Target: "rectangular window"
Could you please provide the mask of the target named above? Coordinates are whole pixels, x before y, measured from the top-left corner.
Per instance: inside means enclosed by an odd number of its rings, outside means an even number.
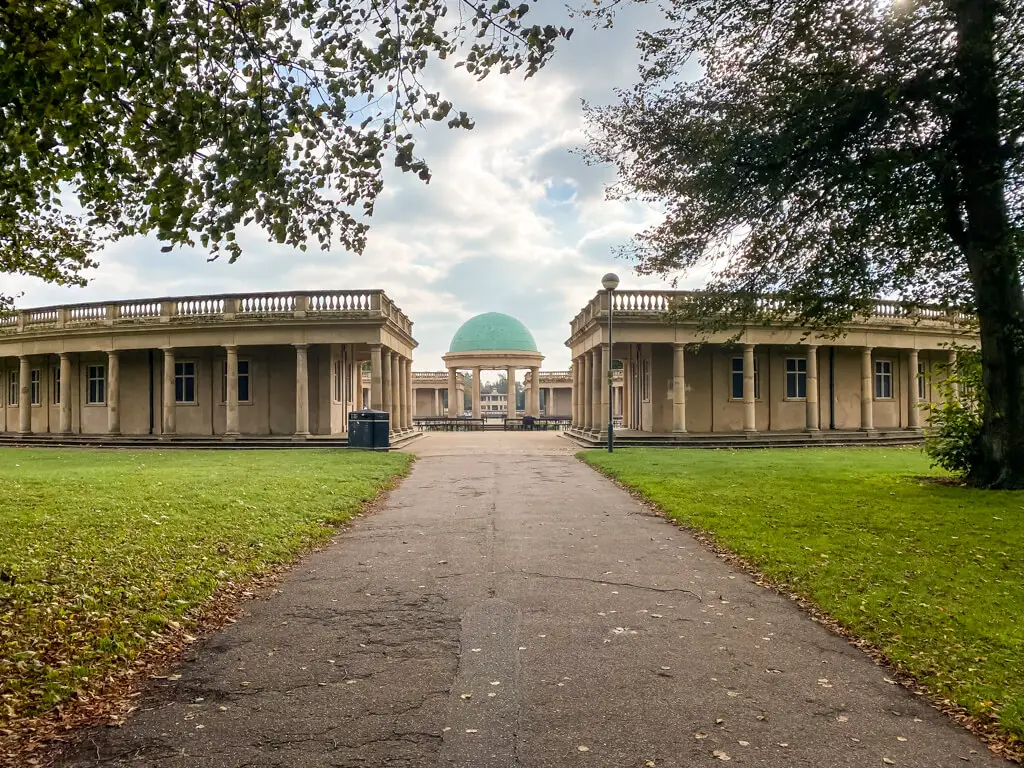
[[[238,402],[241,404],[251,402],[250,372],[250,361],[246,359],[238,359],[237,363],[238,367]],[[227,403],[227,360],[222,361],[222,381],[221,402]],[[193,383],[195,375],[194,370],[194,363],[190,363],[193,367],[192,371]],[[195,402],[195,399],[187,401],[178,400],[180,402]],[[176,396],[179,391],[176,383]],[[195,390],[193,385],[193,394]]]
[[[917,387],[919,400],[926,400],[926,395],[925,364],[922,362],[918,362],[917,369]]]
[[[17,406],[19,403],[19,374],[18,370],[10,370],[8,373],[8,404],[12,406]]]
[[[786,358],[786,397],[789,399],[806,399],[807,395],[807,362],[806,358]]]
[[[87,404],[101,405],[105,403],[105,397],[106,393],[105,384],[105,365],[89,365],[87,368]]]
[[[641,386],[642,400],[648,403],[651,399],[651,370],[650,359],[643,358],[641,368]]]
[[[333,402],[339,403],[343,401],[343,362],[340,358],[333,361]]]
[[[61,377],[61,371],[59,365],[53,368],[52,367],[51,386],[51,401],[53,405],[59,405],[61,401],[60,389]]]
[[[733,357],[731,365],[731,399],[736,400],[743,400],[743,357]],[[755,400],[760,398],[760,384],[758,358],[755,356],[753,361],[754,365],[754,394]]]
[[[196,363],[192,361],[175,362],[175,402],[181,404],[195,404],[197,400],[197,386]]]
[[[893,395],[892,384],[892,362],[888,360],[877,360],[875,363],[875,399],[891,399]]]
[[[32,369],[30,372],[30,401],[32,405],[41,405],[41,369]]]

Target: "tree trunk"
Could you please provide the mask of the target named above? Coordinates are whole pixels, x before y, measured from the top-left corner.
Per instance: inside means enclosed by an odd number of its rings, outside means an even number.
[[[959,82],[958,99],[950,126],[950,137],[960,182],[960,199],[966,220],[960,240],[970,270],[980,327],[983,376],[983,426],[978,460],[969,477],[974,484],[996,488],[1024,488],[1024,308],[1019,257],[1014,248],[1006,197],[1006,180],[1000,123],[1000,105],[995,52],[995,24],[999,0],[947,0],[956,20],[957,35],[956,66]]]

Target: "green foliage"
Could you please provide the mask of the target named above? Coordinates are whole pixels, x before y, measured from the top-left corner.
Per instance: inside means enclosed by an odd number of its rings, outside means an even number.
[[[589,107],[592,161],[617,165],[621,178],[612,195],[656,202],[666,208],[663,221],[640,235],[626,251],[637,259],[642,272],[669,276],[707,264],[717,269],[708,287],[718,297],[718,310],[749,317],[759,311],[822,325],[837,324],[870,309],[879,295],[899,296],[908,302],[972,306],[973,292],[963,245],[965,180],[954,151],[957,110],[966,92],[956,45],[965,35],[959,0],[917,0],[913,2],[833,1],[667,0],[668,25],[639,36],[644,59],[641,82],[611,107]],[[997,189],[1010,195],[1017,238],[1024,220],[1024,142],[1024,12],[1020,0],[978,4],[994,22],[998,88],[1002,113],[1000,157],[1007,159],[1007,177]],[[764,293],[780,298],[768,305],[753,300]],[[984,118],[979,114],[969,126],[980,130]]]
[[[334,530],[410,464],[408,455],[334,451],[268,452],[225,451],[111,452],[0,449],[0,642],[0,731],[11,720],[37,713],[102,687],[108,675],[123,669],[171,628],[192,626],[197,610],[219,586],[246,578],[293,559],[305,548],[328,541]]]
[[[591,161],[618,165],[620,180],[612,197],[644,200],[664,208],[663,221],[640,234],[628,249],[642,271],[671,278],[708,266],[712,276],[702,297],[674,309],[679,314],[706,321],[714,329],[772,320],[835,331],[850,320],[872,314],[878,296],[896,297],[909,310],[928,304],[976,314],[986,372],[979,454],[972,481],[991,487],[1024,488],[1024,291],[1020,274],[1024,244],[1024,0],[665,0],[668,25],[639,37],[644,58],[640,83],[612,107],[591,108]],[[597,13],[610,13],[621,0],[607,0]]]
[[[942,376],[938,384],[939,400],[928,406],[930,425],[926,438],[925,450],[935,465],[966,479],[976,470],[981,457],[982,411],[979,395],[984,391],[982,385],[982,369],[980,351],[972,348],[956,347],[956,363],[952,366],[943,366],[940,372]]]
[[[146,0],[44,0],[0,4],[0,272],[25,273],[58,282],[80,282],[91,255],[104,240],[153,232],[168,245],[200,245],[215,257],[224,248],[234,261],[241,252],[235,235],[239,225],[258,224],[271,240],[305,249],[309,240],[361,251],[367,227],[359,215],[372,213],[385,159],[428,182],[429,168],[416,154],[413,127],[437,121],[454,128],[472,128],[471,118],[422,81],[430,62],[458,57],[456,64],[480,80],[493,71],[535,73],[552,54],[554,42],[572,31],[527,23],[530,3],[476,3],[469,0],[257,0],[248,3]],[[62,197],[76,198],[81,214],[63,213]]]
[[[918,679],[934,696],[955,702],[983,721],[991,721],[1012,740],[1024,739],[1024,625],[1018,620],[1024,607],[1024,515],[1024,492],[979,490],[942,482],[946,477],[929,469],[926,456],[914,449],[835,449],[733,452],[644,449],[586,453],[581,456],[655,502],[673,519],[709,535],[791,591],[813,601],[849,630],[880,648],[897,667]]]

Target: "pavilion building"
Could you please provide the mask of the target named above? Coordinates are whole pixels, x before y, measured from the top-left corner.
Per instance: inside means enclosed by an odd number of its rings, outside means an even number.
[[[622,419],[625,430],[685,440],[704,434],[725,433],[752,436],[762,433],[797,432],[823,436],[844,431],[871,432],[894,430],[919,434],[923,423],[922,404],[935,400],[943,372],[953,356],[951,344],[976,345],[979,338],[965,317],[933,309],[907,315],[896,302],[878,301],[871,317],[849,323],[837,339],[783,324],[729,329],[708,335],[696,321],[666,322],[665,311],[693,294],[671,291],[616,291],[612,293],[614,348],[608,348],[608,292],[599,292],[572,320],[567,345],[572,351],[573,403],[573,432],[594,437],[606,428],[608,408],[607,369],[611,360],[621,361],[623,373]]]
[[[0,380],[4,383],[0,405],[0,432],[16,435],[128,435],[161,438],[204,436],[231,440],[243,436],[288,436],[299,439],[347,434],[349,413],[366,405],[390,412],[392,430],[397,436],[412,429],[412,386],[413,323],[381,290],[323,290],[303,292],[234,294],[143,299],[28,309],[0,316]],[[370,368],[368,403],[362,401],[361,370],[365,363]]]
[[[449,417],[461,416],[462,409],[453,405],[457,403],[456,390],[460,378],[458,374],[460,370],[470,370],[472,374],[471,414],[473,418],[482,418],[481,375],[482,370],[500,370],[506,372],[507,392],[515,395],[518,369],[526,369],[536,381],[543,359],[529,330],[518,320],[506,314],[491,312],[475,316],[464,323],[453,336],[448,353],[443,356],[448,373],[449,399]],[[528,392],[525,405],[525,415],[540,416],[539,387]]]

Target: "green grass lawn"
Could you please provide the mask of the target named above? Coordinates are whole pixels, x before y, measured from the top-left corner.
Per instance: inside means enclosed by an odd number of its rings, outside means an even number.
[[[610,454],[591,450],[580,457],[648,497],[682,525],[704,532],[778,582],[817,604],[847,628],[881,648],[898,667],[914,676],[935,695],[951,700],[983,720],[994,720],[1012,742],[1024,737],[1024,492],[981,491],[923,481],[922,476],[940,476],[917,449],[832,449],[722,452],[718,451],[629,449]]]
[[[351,517],[409,465],[409,455],[337,451],[80,451],[0,449],[0,728],[18,718],[38,714],[71,697],[97,690],[106,676],[129,665],[163,631],[189,626],[195,609],[227,582],[242,580],[294,559],[305,548],[328,541],[336,526]]]

